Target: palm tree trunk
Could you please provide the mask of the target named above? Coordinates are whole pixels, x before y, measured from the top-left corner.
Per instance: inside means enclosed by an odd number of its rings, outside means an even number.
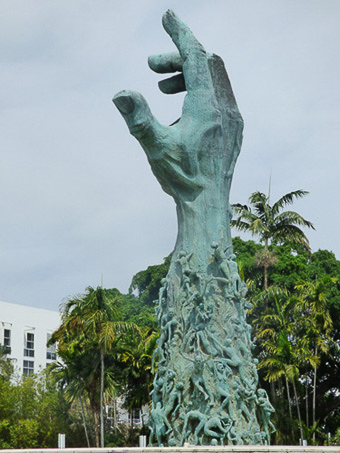
[[[271,381],[270,384],[271,396],[271,400],[275,406],[276,398],[275,385],[274,381]]]
[[[313,403],[312,416],[312,420],[313,426],[315,426],[316,418],[316,386],[317,372],[317,368],[315,365],[314,369],[313,384]],[[315,356],[317,356],[318,350],[317,346],[315,346]],[[315,431],[314,429],[313,436],[313,442],[315,442]]]
[[[99,427],[99,415],[97,410],[93,410],[94,423],[95,431],[95,435],[96,447],[100,448],[100,444]]]
[[[306,392],[305,396],[306,402],[306,425],[308,429],[309,427],[309,398],[308,389],[308,385],[307,376],[306,379]]]
[[[268,306],[267,292],[268,288],[268,265],[265,261],[264,266],[264,282],[265,298],[264,303],[265,301],[265,309],[267,312]],[[267,253],[268,251],[268,239],[266,236],[265,241],[265,249]]]
[[[130,426],[132,432],[134,426],[133,415],[133,409],[131,409],[130,412]]]
[[[282,380],[283,379],[279,378],[278,383],[278,387],[280,396],[283,397],[283,393],[284,393],[283,389]]]
[[[300,436],[302,441],[304,440],[302,424],[301,417],[300,409],[299,405],[297,392],[295,383],[295,379],[292,380],[292,381],[294,392],[296,403],[297,412],[298,416],[300,432]]]
[[[101,373],[100,386],[100,445],[103,449],[104,445],[104,417],[103,410],[104,390],[104,354],[103,350],[100,350]]]
[[[286,386],[287,394],[288,403],[289,413],[291,420],[293,419],[291,403],[290,391],[289,387],[289,383],[287,377],[285,377]]]
[[[132,447],[133,437],[133,429],[134,425],[133,418],[133,409],[131,409],[130,412],[130,437],[129,435],[130,439],[130,444]]]
[[[285,377],[286,388],[287,394],[288,406],[290,418],[291,421],[293,421],[293,416],[292,412],[291,399],[289,386],[289,382],[286,376]],[[292,437],[292,441],[294,438],[294,431],[293,426],[291,431]]]
[[[86,397],[84,397],[84,401],[83,401],[85,408],[88,421],[89,419],[90,427],[90,437],[91,439],[95,439],[95,430],[94,428],[95,424],[95,420],[93,414],[93,412],[87,401]]]
[[[113,406],[114,422],[114,431],[116,435],[117,433],[117,401],[116,396],[113,401]]]
[[[84,428],[87,444],[87,445],[90,449],[90,445],[89,438],[87,428],[85,414],[84,408],[83,401],[81,396],[79,396],[79,398],[81,406],[81,410],[83,422]]]

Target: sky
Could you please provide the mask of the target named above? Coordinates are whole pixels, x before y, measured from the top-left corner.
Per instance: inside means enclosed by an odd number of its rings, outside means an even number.
[[[161,78],[147,67],[148,55],[176,50],[161,24],[162,14],[169,8],[173,9],[190,28],[208,51],[220,55],[224,60],[245,125],[242,150],[235,169],[230,198],[231,203],[246,203],[250,194],[256,191],[267,193],[271,178],[271,201],[293,190],[302,189],[309,191],[308,195],[294,204],[293,209],[315,224],[315,231],[306,231],[313,251],[324,249],[333,251],[340,260],[339,222],[340,168],[340,103],[339,94],[340,66],[339,37],[340,2],[335,0],[125,0],[29,0],[0,0],[0,281],[0,300],[54,310],[66,299],[84,292],[87,286],[115,287],[126,293],[134,274],[150,265],[161,263],[174,247],[177,231],[177,222],[174,202],[159,186],[138,143],[129,133],[124,121],[111,101],[114,94],[123,89],[139,90],[146,98],[155,116],[164,124],[170,124],[180,116],[183,95],[166,96],[158,90],[157,83]]]

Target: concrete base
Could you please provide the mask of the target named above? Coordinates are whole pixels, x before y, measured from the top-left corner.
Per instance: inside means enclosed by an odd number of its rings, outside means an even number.
[[[0,450],[1,453],[233,453],[231,452],[240,453],[340,453],[340,446],[329,447],[323,446],[318,447],[282,446],[228,446],[220,447],[199,446],[195,447],[151,447],[139,448],[135,447],[129,448],[87,448],[43,449],[28,449],[16,450],[12,449],[4,450]]]

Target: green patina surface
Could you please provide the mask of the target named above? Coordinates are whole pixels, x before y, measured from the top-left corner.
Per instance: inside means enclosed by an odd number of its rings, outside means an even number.
[[[140,143],[146,154],[152,170],[165,192],[172,196],[176,204],[178,220],[178,235],[168,275],[163,281],[155,309],[161,331],[155,356],[158,360],[158,369],[155,377],[152,399],[150,444],[181,446],[185,443],[199,445],[268,444],[274,427],[270,421],[270,415],[273,409],[264,390],[258,389],[257,360],[252,357],[251,327],[246,321],[247,310],[250,305],[246,300],[246,287],[240,278],[231,243],[229,194],[235,163],[241,148],[243,124],[223,61],[216,55],[207,53],[186,25],[170,10],[163,15],[163,25],[178,49],[177,53],[149,57],[149,67],[157,73],[179,73],[159,83],[160,90],[168,94],[187,91],[180,120],[170,126],[161,125],[153,116],[146,101],[138,92],[122,91],[115,95],[113,101],[123,116],[131,133]]]

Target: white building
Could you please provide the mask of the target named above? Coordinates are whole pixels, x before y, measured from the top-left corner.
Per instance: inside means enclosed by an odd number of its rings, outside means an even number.
[[[47,347],[47,342],[51,335],[60,325],[60,316],[58,312],[49,310],[0,301],[0,344],[7,347],[9,352],[7,356],[12,362],[15,368],[20,374],[30,375],[34,373],[38,372],[56,359],[55,346]]]
[[[55,346],[47,347],[47,342],[51,335],[60,326],[60,316],[59,312],[0,301],[0,344],[8,349],[7,357],[11,360],[16,370],[21,375],[31,375],[38,372],[56,359]],[[118,423],[130,423],[131,421],[129,412],[122,408],[122,398],[118,398],[116,404],[116,409],[113,405],[106,407],[106,413],[109,420],[113,419],[115,412]],[[134,425],[140,426],[142,423],[142,417],[146,416],[148,412],[147,405],[143,411],[139,410],[135,410],[132,415]]]
[[[132,413],[123,407],[124,405],[124,397],[120,396],[112,400],[110,404],[105,406],[107,420],[111,421],[115,425],[116,423],[131,424],[131,415],[134,427],[141,427],[144,422],[145,424],[149,417],[149,412],[148,405],[144,406],[140,409],[133,410]]]

